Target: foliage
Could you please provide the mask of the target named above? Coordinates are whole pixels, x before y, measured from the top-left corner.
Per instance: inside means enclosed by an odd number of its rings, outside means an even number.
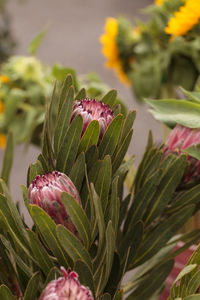
[[[70,117],[74,100],[87,97],[84,89],[78,92],[74,88],[71,74],[65,80],[60,91],[55,87],[52,99],[48,102],[43,131],[41,153],[38,157],[36,163],[30,165],[27,176],[27,187],[22,186],[24,202],[34,223],[31,229],[25,223],[12,199],[7,186],[11,165],[13,145],[10,137],[4,160],[1,182],[0,207],[0,277],[1,282],[0,293],[2,298],[16,299],[22,297],[29,300],[36,299],[48,282],[60,274],[59,267],[71,268],[77,272],[81,283],[89,287],[93,293],[95,299],[122,299],[125,293],[129,291],[128,299],[149,299],[161,292],[161,288],[173,265],[173,258],[177,254],[171,251],[176,242],[180,240],[186,241],[188,246],[200,239],[200,230],[172,239],[189,217],[193,215],[198,208],[200,192],[200,186],[196,185],[186,190],[178,190],[177,188],[187,166],[186,155],[176,156],[172,154],[162,159],[162,147],[155,146],[150,133],[145,152],[129,191],[124,193],[124,180],[135,158],[125,159],[125,155],[132,137],[132,127],[135,117],[135,111],[122,115],[116,103],[116,91],[110,91],[103,98],[104,103],[109,104],[114,111],[115,116],[99,144],[97,138],[91,138],[91,133],[98,123],[93,121],[81,137],[83,118],[79,115],[70,123]],[[62,200],[81,237],[81,241],[62,225],[56,225],[46,212],[37,206],[29,204],[27,188],[36,175],[40,175],[53,170],[63,172],[70,177],[78,190],[82,201],[82,207],[77,204],[75,200],[66,193],[62,193]],[[131,280],[122,286],[122,279],[128,270],[134,270],[134,274]],[[53,117],[56,110],[56,118]]]
[[[200,288],[200,273],[199,269],[200,263],[200,245],[192,255],[185,266],[178,275],[173,284],[171,288],[170,295],[168,299],[169,300],[179,299],[188,300],[196,300],[200,299],[199,286]]]
[[[198,78],[200,70],[200,48],[199,23],[195,24],[183,34],[177,35],[166,33],[169,20],[174,17],[185,2],[181,0],[163,0],[144,9],[143,12],[149,15],[149,20],[146,22],[136,21],[136,25],[135,29],[127,19],[118,18],[116,21],[118,25],[117,34],[115,38],[115,46],[118,50],[118,61],[120,61],[121,68],[131,84],[132,89],[136,96],[138,101],[142,101],[144,97],[159,98],[178,97],[178,87],[181,86],[188,90],[193,90]],[[195,20],[195,13],[199,15],[199,9],[193,8],[192,13],[187,9],[183,18],[180,20],[188,24],[189,20]],[[108,39],[111,37],[106,33],[107,40],[102,38],[103,52],[108,60],[108,64],[111,59],[107,56],[109,46]],[[200,6],[198,1],[191,1],[193,5]],[[110,46],[114,43],[110,41]],[[108,20],[105,26],[108,26]],[[179,26],[177,19],[177,27]]]
[[[55,80],[57,80],[58,87],[69,72],[72,75],[74,83],[75,92],[82,88],[86,88],[88,97],[101,99],[105,93],[109,91],[109,87],[100,80],[96,74],[90,75],[90,74],[78,77],[73,69],[66,67],[62,67],[55,63],[52,67],[44,64],[35,57],[31,56],[12,56],[7,62],[2,64],[1,68],[0,85],[0,132],[6,136],[10,130],[13,132],[15,143],[32,143],[38,146],[41,144],[41,137],[44,120],[47,101],[50,98],[52,85]],[[31,45],[32,51],[35,51],[44,36],[46,29],[45,29],[35,38]],[[116,102],[120,104],[122,108],[122,112],[126,115],[126,110],[125,106],[121,100],[117,98]]]

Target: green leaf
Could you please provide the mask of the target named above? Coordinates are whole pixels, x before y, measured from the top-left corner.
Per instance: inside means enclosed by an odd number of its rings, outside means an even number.
[[[140,221],[135,224],[133,223],[134,222],[130,223],[129,229],[123,237],[120,243],[118,251],[121,258],[121,259],[125,259],[125,258],[127,255],[129,248],[130,250],[129,255],[127,261],[127,269],[132,262],[133,258],[136,254],[136,252],[138,249],[142,241],[144,227],[142,222]]]
[[[111,270],[114,256],[115,246],[115,234],[112,226],[112,222],[110,220],[109,222],[106,229],[106,271],[104,275],[104,284],[105,286],[110,275]]]
[[[183,277],[194,270],[197,266],[197,264],[192,264],[185,266],[178,275],[174,282],[175,285],[176,283],[176,282],[183,278]]]
[[[173,202],[169,208],[169,209],[165,210],[170,213],[171,213],[178,210],[182,207],[188,204],[197,204],[199,203],[200,195],[200,184],[199,184],[197,185],[196,185],[190,189],[189,189],[184,192],[176,194],[178,195],[174,198]]]
[[[77,94],[75,98],[75,100],[79,100],[87,98],[86,97],[86,92],[85,88],[82,88]]]
[[[56,234],[56,225],[53,220],[49,217],[47,213],[39,207],[35,205],[30,205],[30,212],[33,219],[38,229],[42,235],[45,241],[57,259],[60,265],[64,266],[64,267],[68,268],[69,264],[67,260],[66,256],[61,247],[58,241]]]
[[[1,178],[2,178],[8,186],[9,183],[9,179],[12,166],[13,159],[14,145],[13,137],[12,133],[9,133],[7,138],[7,142],[6,147],[4,154],[3,163],[1,174]]]
[[[89,288],[92,292],[94,296],[95,295],[94,288],[93,275],[90,269],[91,268],[88,268],[87,264],[86,264],[81,260],[79,260],[75,262],[74,268],[73,268],[75,272],[77,272],[79,276],[79,280],[82,285],[89,287]]]
[[[30,242],[30,245],[33,252],[34,258],[37,260],[38,264],[46,276],[48,274],[50,270],[53,266],[53,264],[47,252],[44,247],[41,243],[36,235],[33,231],[29,230],[27,230]]]
[[[91,271],[92,269],[92,262],[90,258],[90,256],[86,249],[76,237],[66,228],[62,225],[57,225],[57,235],[60,243],[65,250],[72,259],[74,262],[78,260],[82,260],[83,262],[87,264]]]
[[[72,76],[73,80],[73,84],[75,88],[75,90],[77,90],[78,82],[77,83],[76,73],[74,69],[67,67],[63,67],[58,64],[54,64],[52,68],[52,71],[53,75],[57,80],[62,81],[66,78],[66,76],[70,74]]]
[[[21,268],[28,278],[32,278],[31,277],[33,274],[32,270],[23,260],[20,256],[16,253],[8,240],[6,240],[4,236],[1,236],[1,240],[4,245],[6,248],[10,253],[13,257],[17,265]]]
[[[161,214],[170,200],[173,193],[176,189],[185,171],[187,161],[186,160],[186,156],[182,155],[171,165],[163,176],[156,192],[148,208],[148,212],[146,212],[146,218],[145,223],[150,223],[157,217]]]
[[[27,177],[27,184],[28,188],[29,186],[34,179],[39,175],[43,175],[45,173],[41,163],[42,162],[38,161],[34,164],[31,164],[29,167]]]
[[[69,91],[69,89],[72,85],[73,87],[73,79],[71,74],[67,74],[67,76],[66,76],[64,81],[63,82],[60,92],[59,96],[59,100],[58,115],[59,116],[64,102],[66,101],[66,97]]]
[[[17,300],[17,299],[12,293],[8,287],[4,285],[1,285],[0,288],[0,298],[3,300]]]
[[[200,160],[200,145],[194,145],[186,149],[184,149],[184,153],[186,153],[195,158],[198,160]]]
[[[101,167],[99,171],[97,179],[95,183],[95,189],[100,199],[101,205],[102,203],[103,212],[105,212],[108,202],[108,198],[110,187],[111,182],[112,168],[110,156],[107,155],[104,159],[101,165]]]
[[[134,300],[149,299],[152,294],[161,286],[173,267],[173,260],[165,262],[165,263],[160,265],[147,274],[140,283],[138,287],[125,299],[129,300]]]
[[[91,241],[91,229],[89,221],[86,215],[84,210],[82,208],[76,201],[75,199],[68,194],[66,193],[62,193],[61,198],[66,210],[70,217],[73,223],[78,231],[83,242],[86,248],[88,249],[90,245]]]
[[[99,126],[99,122],[97,120],[93,120],[88,126],[82,138],[81,139],[79,146],[78,153],[82,152],[86,152],[89,148],[89,147],[93,145],[97,145],[99,138],[100,129]]]
[[[190,128],[196,128],[200,127],[200,105],[186,100],[169,99],[165,100],[146,100],[146,101],[153,109],[150,110],[150,111],[156,119],[172,127],[177,123]]]
[[[48,29],[47,27],[43,29],[33,40],[30,44],[28,49],[30,54],[33,55],[35,55],[38,49],[38,48],[42,42],[47,33]]]
[[[27,234],[23,224],[22,219],[20,215],[16,206],[11,197],[8,189],[5,183],[2,179],[0,179],[0,183],[3,190],[5,196],[7,200],[7,204],[9,208],[11,214],[21,235],[24,239],[24,241],[27,241]]]
[[[195,294],[198,289],[200,285],[200,271],[199,271],[195,273],[191,278],[188,284],[187,293],[188,294]]]
[[[69,124],[71,117],[73,105],[74,97],[74,88],[71,86],[68,91],[66,98],[63,100],[63,104],[62,104],[56,125],[55,132],[54,141],[54,145],[55,153],[57,154],[59,151],[63,143]]]
[[[190,205],[188,205],[181,209],[175,214],[174,214],[162,222],[158,223],[160,224],[153,229],[155,230],[151,230],[141,246],[138,250],[138,252],[137,256],[134,261],[135,266],[139,264],[141,264],[154,255],[162,248],[165,244],[184,224],[187,221],[194,211],[194,206]]]
[[[195,294],[197,295],[190,295],[183,298],[183,300],[200,300],[200,294]]]
[[[82,130],[83,120],[81,115],[77,115],[77,117],[72,121],[71,125],[68,130],[64,139],[57,157],[56,168],[57,170],[65,173],[69,173],[72,167],[77,154],[78,148],[79,143]]]
[[[24,294],[24,298],[22,299],[27,300],[35,300],[37,297],[38,287],[40,283],[41,277],[40,279],[40,274],[41,273],[38,272],[34,273],[32,277],[31,277],[29,281],[26,289]]]
[[[42,156],[42,152],[38,157],[38,162],[39,160],[44,171],[44,173],[48,173],[50,171],[49,168],[48,164],[43,155]]]
[[[121,143],[121,145],[119,142],[119,146],[113,160],[113,172],[117,171],[117,170],[120,166],[126,154],[130,144],[132,137],[133,133],[133,129],[131,129],[125,138]]]
[[[105,225],[103,213],[102,205],[99,197],[96,192],[93,184],[91,182],[91,186],[92,200],[94,205],[96,217],[97,222],[99,230],[99,237],[98,252],[100,252],[103,246],[105,234]],[[95,230],[95,227],[94,228]],[[94,231],[93,232],[94,234]]]
[[[109,125],[100,143],[99,148],[99,152],[100,158],[102,158],[107,154],[112,155],[114,152],[116,148],[119,138],[120,135],[123,118],[123,116],[121,115],[117,115],[112,121]]]
[[[122,128],[122,132],[120,138],[119,143],[123,141],[126,137],[132,128],[136,115],[136,111],[132,111],[128,113],[124,121],[123,127]]]
[[[110,106],[110,108],[112,108],[116,102],[117,95],[117,91],[116,90],[112,90],[108,92],[101,100],[102,102]]]
[[[120,207],[118,196],[118,177],[115,177],[115,178],[112,183],[112,189],[110,201],[109,205],[109,209],[108,216],[109,220],[111,220],[113,227],[115,235],[117,235],[118,224],[119,218],[119,211]]]
[[[125,221],[124,230],[126,232],[129,226],[129,224],[133,224],[142,219],[147,209],[149,202],[154,194],[154,193],[158,187],[162,174],[162,170],[157,170],[153,175],[146,180],[146,182],[142,188],[134,198],[131,206],[129,209],[127,217]]]
[[[49,282],[58,278],[61,276],[61,272],[59,271],[57,267],[52,267],[47,276],[44,284],[44,289]]]
[[[80,191],[85,175],[85,157],[84,153],[80,153],[80,154],[77,159],[73,165],[71,170],[69,174],[70,179],[71,179],[78,191]]]

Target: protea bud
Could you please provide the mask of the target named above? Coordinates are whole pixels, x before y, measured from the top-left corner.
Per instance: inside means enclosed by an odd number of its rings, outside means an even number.
[[[167,140],[165,145],[163,154],[165,156],[170,153],[173,153],[179,155],[184,152],[184,150],[190,147],[195,145],[200,144],[200,129],[198,129],[188,128],[178,124],[171,132]],[[181,186],[183,184],[187,184],[191,182],[198,181],[200,178],[200,161],[195,158],[188,155],[188,161],[189,165],[183,178],[181,182]]]
[[[63,273],[63,277],[61,277],[56,280],[51,281],[47,286],[41,295],[39,299],[40,300],[59,300],[63,299],[68,300],[93,300],[92,294],[90,290],[86,287],[80,284],[79,280],[78,279],[78,275],[74,272],[68,272],[63,268],[65,267],[61,267],[61,269]]]
[[[98,101],[94,99],[81,99],[83,100],[78,100],[74,103],[72,115],[71,120],[72,120],[79,114],[81,114],[83,118],[83,129],[82,133],[83,135],[85,131],[92,120],[97,120],[99,123],[100,127],[100,131],[99,140],[101,139],[107,128],[110,123],[114,117],[113,111],[110,108],[110,107],[102,102]]]
[[[68,228],[73,233],[77,234],[76,228],[69,217],[65,208],[62,202],[61,197],[62,192],[65,192],[71,195],[77,202],[77,203],[81,204],[81,201],[78,192],[76,188],[72,182],[69,177],[64,174],[57,171],[56,171],[42,175],[39,175],[34,179],[29,187],[28,194],[30,202],[39,206],[47,212],[49,216],[51,216],[57,224],[61,224]]]

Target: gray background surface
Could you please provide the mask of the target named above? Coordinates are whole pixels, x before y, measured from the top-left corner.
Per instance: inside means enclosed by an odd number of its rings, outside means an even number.
[[[105,18],[109,16],[116,17],[120,15],[126,16],[132,20],[140,13],[139,10],[152,2],[151,0],[85,0],[26,0],[23,4],[19,4],[16,0],[9,0],[8,6],[10,14],[12,18],[12,28],[18,44],[16,50],[16,54],[24,55],[28,54],[28,45],[37,34],[47,25],[49,25],[49,30],[42,44],[39,49],[37,56],[44,62],[50,64],[57,62],[75,68],[78,74],[86,73],[92,71],[98,72],[103,81],[110,85],[111,88],[116,88],[123,99],[130,109],[137,109],[137,117],[134,126],[134,134],[132,143],[129,152],[131,154],[135,154],[138,162],[142,155],[146,142],[149,129],[153,130],[155,140],[159,141],[161,137],[160,124],[155,121],[147,111],[147,107],[138,105],[134,100],[131,91],[120,83],[111,70],[105,69],[104,66],[105,59],[101,53],[101,46],[99,42],[99,37],[103,30]],[[16,150],[12,176],[11,177],[11,189],[14,199],[22,201],[22,198],[19,186],[25,183],[27,168],[30,163],[35,161],[39,149],[31,146],[25,151],[23,146],[17,146]],[[2,160],[2,152],[0,152],[0,164]]]

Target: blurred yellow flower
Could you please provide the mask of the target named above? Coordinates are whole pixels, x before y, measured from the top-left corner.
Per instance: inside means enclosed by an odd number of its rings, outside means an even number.
[[[163,4],[163,0],[155,0],[155,4],[160,6],[161,5]]]
[[[130,84],[130,82],[123,70],[121,62],[119,58],[119,52],[117,46],[116,39],[118,32],[118,21],[114,18],[107,18],[105,26],[105,32],[100,38],[100,42],[101,42],[103,46],[102,48],[102,52],[107,59],[106,66],[109,68],[113,68],[116,72],[119,78],[122,82],[126,84]]]
[[[0,78],[0,83],[6,83],[10,82],[10,78],[6,75],[1,75]]]
[[[174,17],[170,18],[168,25],[165,29],[166,34],[171,34],[173,37],[180,36],[184,35],[196,25],[200,20],[200,0],[186,0],[185,4],[184,5],[180,7],[179,11],[178,11],[174,13]]]
[[[1,149],[5,148],[7,140],[7,137],[3,134],[0,133],[0,147]]]
[[[2,101],[0,99],[0,113],[3,113],[4,109],[4,105]]]

